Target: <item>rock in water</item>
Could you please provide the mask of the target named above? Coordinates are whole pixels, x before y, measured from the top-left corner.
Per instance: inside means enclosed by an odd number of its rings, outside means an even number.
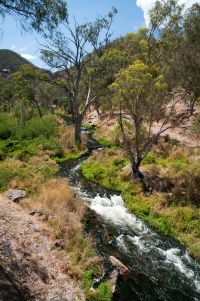
[[[26,197],[27,195],[25,191],[23,190],[14,189],[10,189],[7,194],[7,195],[10,201],[11,200],[13,202],[17,202],[21,199]]]
[[[117,268],[115,269],[114,269],[112,273],[110,275],[108,280],[110,284],[112,289],[112,293],[114,294],[116,290],[118,277],[119,276],[119,272]]]
[[[127,267],[121,262],[116,258],[114,256],[110,256],[109,258],[111,262],[113,265],[114,266],[118,269],[119,273],[120,276],[124,278],[126,278],[130,273],[130,271],[128,267]]]

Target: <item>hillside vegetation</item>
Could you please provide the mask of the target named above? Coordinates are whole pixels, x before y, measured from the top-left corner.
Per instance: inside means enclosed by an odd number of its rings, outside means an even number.
[[[25,64],[31,64],[30,62],[17,53],[11,50],[5,49],[0,49],[0,71],[2,71],[4,69],[11,70],[9,71],[13,72],[17,71],[20,67],[21,66]]]

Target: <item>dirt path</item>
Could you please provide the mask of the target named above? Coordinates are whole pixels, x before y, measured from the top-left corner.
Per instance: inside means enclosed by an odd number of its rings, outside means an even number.
[[[47,228],[35,217],[28,215],[19,205],[9,201],[5,195],[0,195],[0,301],[27,301],[31,300],[42,301],[72,301],[85,300],[82,292],[72,280],[63,271],[62,263],[58,259],[58,250],[54,247],[55,243],[51,239]]]

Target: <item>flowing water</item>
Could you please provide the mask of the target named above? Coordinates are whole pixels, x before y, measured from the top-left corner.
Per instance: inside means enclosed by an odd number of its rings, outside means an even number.
[[[121,196],[115,192],[107,190],[95,184],[86,181],[82,175],[80,170],[80,166],[83,161],[88,158],[89,154],[77,160],[72,160],[61,165],[60,174],[62,177],[66,177],[71,185],[80,196],[86,200],[92,213],[88,222],[88,227],[95,237],[96,245],[98,251],[104,259],[104,264],[110,269],[109,255],[115,256],[118,259],[130,269],[130,276],[125,280],[119,280],[117,290],[113,297],[113,301],[135,301],[139,300],[152,301],[166,300],[167,301],[196,301],[200,300],[200,264],[190,256],[184,246],[175,240],[167,236],[161,234],[155,231],[127,210]],[[91,138],[90,141],[90,148],[93,148]]]

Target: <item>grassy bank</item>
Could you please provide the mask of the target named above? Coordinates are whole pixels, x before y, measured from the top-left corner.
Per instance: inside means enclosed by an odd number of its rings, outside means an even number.
[[[82,136],[83,144],[78,146],[74,142],[74,131],[73,127],[66,127],[64,122],[59,120],[56,116],[47,115],[42,118],[32,118],[26,121],[23,127],[20,127],[15,118],[10,114],[1,113],[0,118],[0,190],[3,191],[9,188],[25,189],[28,194],[28,198],[21,203],[28,212],[38,210],[41,214],[41,221],[45,223],[51,231],[53,240],[55,241],[55,247],[60,250],[60,259],[63,265],[63,271],[81,285],[88,301],[110,301],[112,295],[110,287],[107,282],[102,283],[97,290],[93,291],[91,289],[94,277],[100,277],[103,272],[103,266],[101,260],[92,247],[91,240],[84,235],[84,222],[83,224],[85,209],[84,202],[77,197],[69,186],[66,180],[58,179],[56,175],[59,168],[58,163],[68,160],[79,158],[86,150],[86,137]]]
[[[28,193],[33,193],[49,178],[55,176],[58,169],[58,163],[74,158],[78,158],[86,149],[86,145],[84,144],[78,147],[74,144],[73,131],[74,131],[72,127],[68,128],[64,125],[60,125],[59,119],[52,115],[45,115],[43,118],[33,117],[25,122],[23,126],[19,125],[16,118],[12,114],[2,113],[0,115],[0,192],[10,187],[16,187],[26,189]]]
[[[125,153],[118,147],[105,148],[102,152],[93,152],[92,157],[82,164],[82,171],[84,176],[90,181],[96,182],[107,188],[121,191],[124,200],[128,209],[144,221],[166,234],[174,236],[187,246],[192,254],[200,259],[200,211],[198,202],[200,193],[200,158],[196,151],[188,148],[183,148],[174,142],[163,141],[155,147],[145,160],[142,169],[144,173],[156,176],[156,182],[161,182],[163,188],[172,187],[171,193],[155,192],[147,195],[143,193],[141,185],[136,181],[132,179],[129,161]]]
[[[93,279],[101,276],[103,272],[103,266],[101,260],[92,247],[91,240],[84,235],[84,224],[82,221],[84,220],[85,206],[84,202],[75,194],[68,184],[66,180],[60,179],[49,179],[43,184],[38,193],[23,201],[23,206],[30,211],[35,210],[41,212],[41,217],[51,230],[53,240],[56,242],[55,247],[60,250],[59,254],[59,258],[63,265],[63,271],[76,281],[80,282],[88,301],[110,301],[112,295],[110,287],[107,282],[102,283],[96,291],[91,290]]]

